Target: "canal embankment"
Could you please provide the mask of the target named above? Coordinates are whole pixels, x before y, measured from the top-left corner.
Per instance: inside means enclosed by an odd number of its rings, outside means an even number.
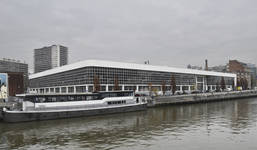
[[[253,97],[257,97],[257,90],[249,90],[245,91],[240,91],[222,92],[204,93],[195,94],[181,95],[165,96],[161,96],[150,98],[148,98],[148,107],[152,107],[166,105],[183,104],[200,103],[204,103],[218,101],[222,101],[238,99]]]

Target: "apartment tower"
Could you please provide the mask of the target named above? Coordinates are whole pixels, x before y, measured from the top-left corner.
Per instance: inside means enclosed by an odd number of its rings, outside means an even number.
[[[34,52],[34,72],[36,73],[51,69],[65,65],[69,64],[68,63],[68,48],[64,46],[58,45],[52,45],[52,46],[40,48],[41,49],[35,49]]]

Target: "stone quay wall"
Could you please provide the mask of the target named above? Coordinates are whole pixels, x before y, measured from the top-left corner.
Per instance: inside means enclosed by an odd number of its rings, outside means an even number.
[[[248,90],[246,91],[236,91],[228,92],[208,93],[192,94],[184,95],[166,96],[162,96],[150,98],[151,97],[147,98],[148,102],[148,107],[152,107],[164,105],[179,104],[201,103],[204,103],[218,101],[232,100],[236,99],[253,97],[257,97],[257,90]]]

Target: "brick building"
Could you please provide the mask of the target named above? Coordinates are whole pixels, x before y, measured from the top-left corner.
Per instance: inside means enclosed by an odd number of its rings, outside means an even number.
[[[28,64],[21,62],[17,60],[9,59],[3,58],[5,59],[0,59],[0,73],[7,73],[7,74],[12,76],[12,78],[20,78],[18,79],[23,81],[22,82],[23,86],[18,89],[20,90],[24,90],[21,92],[25,92],[27,90],[28,86]],[[19,83],[20,85],[20,82]]]
[[[251,70],[246,63],[241,62],[237,60],[229,60],[228,69],[229,72],[237,74],[237,78],[239,82],[240,81],[244,79],[247,81],[247,89],[251,89],[255,87],[252,87],[252,81]]]

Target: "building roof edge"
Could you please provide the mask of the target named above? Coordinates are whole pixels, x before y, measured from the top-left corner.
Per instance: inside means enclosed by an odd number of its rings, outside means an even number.
[[[52,69],[44,71],[39,73],[33,74],[29,76],[29,79],[33,79],[41,77],[59,73],[77,69],[91,66],[100,67],[119,68],[130,69],[142,70],[153,71],[167,72],[182,73],[189,74],[202,75],[215,76],[232,77],[236,77],[236,74],[228,73],[217,72],[200,70],[188,69],[181,68],[177,68],[166,66],[157,66],[145,64],[127,63],[110,61],[98,60],[84,60],[86,61],[82,61],[67,65]]]

